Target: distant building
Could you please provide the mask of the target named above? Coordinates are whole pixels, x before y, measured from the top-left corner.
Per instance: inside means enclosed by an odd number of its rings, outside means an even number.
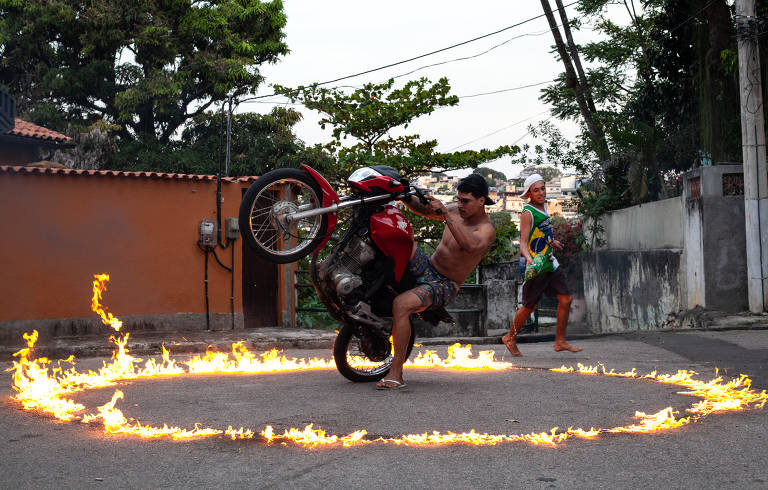
[[[561,178],[557,177],[546,182],[546,191],[548,197],[559,197],[561,194]]]

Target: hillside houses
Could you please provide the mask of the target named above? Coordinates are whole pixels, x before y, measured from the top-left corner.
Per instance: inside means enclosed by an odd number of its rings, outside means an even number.
[[[584,176],[566,175],[547,182],[548,211],[551,216],[559,215],[568,220],[574,220],[579,217],[573,200],[576,196],[576,191]],[[521,198],[523,176],[522,178],[512,179],[502,182],[497,181],[496,186],[489,189],[489,196],[496,202],[488,208],[488,212],[505,212],[509,213],[513,222],[519,226],[521,212],[526,201]],[[417,185],[430,189],[436,197],[445,202],[454,200],[456,186],[461,178],[454,176],[440,175],[420,176],[417,180]]]

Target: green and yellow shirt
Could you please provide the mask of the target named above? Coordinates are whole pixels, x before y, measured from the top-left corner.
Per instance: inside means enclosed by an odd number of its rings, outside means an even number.
[[[530,255],[534,262],[541,264],[536,275],[546,272],[553,272],[559,265],[556,259],[552,254],[552,247],[551,243],[554,239],[550,216],[546,211],[542,211],[527,203],[523,208],[522,213],[530,212],[532,216],[532,225],[527,245]],[[521,254],[521,264],[525,264],[526,258]],[[539,255],[543,256],[543,259],[536,259]]]

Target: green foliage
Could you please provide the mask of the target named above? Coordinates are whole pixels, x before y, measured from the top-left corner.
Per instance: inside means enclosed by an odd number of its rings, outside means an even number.
[[[506,175],[502,172],[486,167],[479,167],[473,170],[474,175],[475,174],[481,175],[486,181],[490,187],[494,187],[497,185],[497,181],[501,183],[506,181],[507,179]]]
[[[543,124],[531,131],[543,143],[527,148],[519,159],[529,158],[538,164],[550,163],[594,176],[581,207],[593,217],[611,209],[673,196],[678,188],[676,181],[680,173],[692,167],[702,153],[716,161],[739,161],[741,157],[736,52],[733,12],[726,0],[652,0],[617,2],[610,0],[580,0],[577,7],[582,17],[571,26],[576,30],[585,26],[600,34],[598,40],[579,46],[580,55],[588,64],[586,76],[596,108],[596,122],[604,128],[612,156],[610,160],[600,161],[585,125],[575,143],[567,142],[551,125]],[[580,120],[581,113],[564,74],[542,92],[541,99],[554,107],[552,113],[558,118]]]
[[[286,20],[281,1],[237,0],[181,1],[169,2],[94,0],[57,0],[24,2],[0,0],[0,84],[15,96],[19,113],[33,121],[60,131],[81,131],[97,120],[122,126],[116,135],[134,154],[151,155],[135,148],[137,144],[147,144],[161,152],[151,157],[157,161],[173,151],[172,137],[191,119],[202,114],[214,104],[227,98],[254,91],[262,81],[258,65],[274,62],[289,50],[283,41]]]
[[[333,166],[330,156],[319,148],[305,148],[295,136],[292,128],[301,118],[299,112],[276,106],[271,113],[265,115],[250,113],[233,114],[230,156],[229,176],[259,175],[276,168],[297,167],[304,162],[321,172]],[[148,170],[200,174],[214,174],[218,172],[220,162],[224,173],[226,116],[219,113],[206,113],[196,117],[184,130],[180,141],[171,141],[164,144],[150,138],[124,143],[119,154],[114,155],[111,167],[139,171]]]
[[[525,144],[520,152],[512,158],[512,162],[528,168],[533,167],[546,179],[559,176],[561,173],[554,166],[564,169],[571,169],[583,174],[591,174],[599,168],[599,163],[591,149],[585,145],[584,140],[573,142],[565,138],[557,127],[549,121],[544,121],[535,126],[531,125],[528,129],[530,135],[541,142],[533,145]]]
[[[513,242],[519,238],[519,231],[516,226],[511,220],[509,213],[503,212],[495,212],[490,214],[490,218],[496,231],[496,238],[491,248],[481,262],[484,265],[513,261],[519,252],[519,246],[515,246]]]
[[[519,148],[512,146],[504,146],[491,150],[469,151],[443,154],[435,152],[437,140],[422,141],[418,134],[402,134],[414,119],[430,114],[441,107],[452,106],[458,104],[458,97],[449,94],[450,86],[444,77],[433,84],[425,78],[407,82],[400,88],[395,87],[393,78],[380,84],[368,83],[350,93],[338,89],[314,86],[291,88],[275,86],[276,91],[323,114],[319,124],[324,128],[329,125],[332,129],[332,140],[323,148],[336,158],[337,166],[330,178],[341,183],[354,169],[367,165],[381,164],[395,167],[405,176],[411,177],[427,173],[434,169],[446,170],[451,169],[474,168],[485,162],[516,153]]]

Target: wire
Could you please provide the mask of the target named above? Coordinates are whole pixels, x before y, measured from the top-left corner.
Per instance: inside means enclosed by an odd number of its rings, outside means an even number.
[[[526,33],[508,39],[481,52],[474,55],[467,56],[423,66],[415,69],[409,72],[394,76],[391,78],[398,78],[409,75],[421,70],[454,62],[467,60],[479,57],[484,55],[499,47],[500,47],[514,40],[524,37],[529,36],[533,37],[542,35],[551,32],[549,29],[542,31],[538,31],[534,33]]]
[[[464,99],[496,94],[524,89],[538,86],[557,81],[555,80],[549,80],[541,82],[525,85],[507,88],[483,93],[468,95],[458,96],[459,99]],[[295,103],[276,101],[250,101],[253,103],[274,104],[300,106],[304,106],[304,104],[299,102]]]
[[[524,89],[538,86],[543,85],[549,83],[555,82],[557,80],[547,80],[549,81],[540,82],[532,84],[515,87],[477,94],[461,96],[458,98],[463,99],[495,94]]]
[[[684,21],[675,27],[669,30],[669,33],[671,33],[678,29],[693,19],[700,13],[709,7],[716,0],[711,0],[700,9],[693,14]]]
[[[520,26],[538,19],[547,15],[543,13],[487,34],[483,35],[443,48],[403,60],[353,74],[336,78],[331,80],[310,84],[313,86],[321,86],[371,73],[403,64],[440,53],[483,39]],[[278,95],[275,93],[241,99],[241,102],[255,100]],[[578,3],[578,0],[565,5],[563,9]]]
[[[480,140],[496,134],[512,127],[516,126],[550,111],[548,110],[543,111],[511,124],[487,134],[479,137],[470,141],[457,146],[447,151],[450,153],[454,151],[461,147],[466,146]],[[519,140],[519,139],[513,143],[516,144]]]

